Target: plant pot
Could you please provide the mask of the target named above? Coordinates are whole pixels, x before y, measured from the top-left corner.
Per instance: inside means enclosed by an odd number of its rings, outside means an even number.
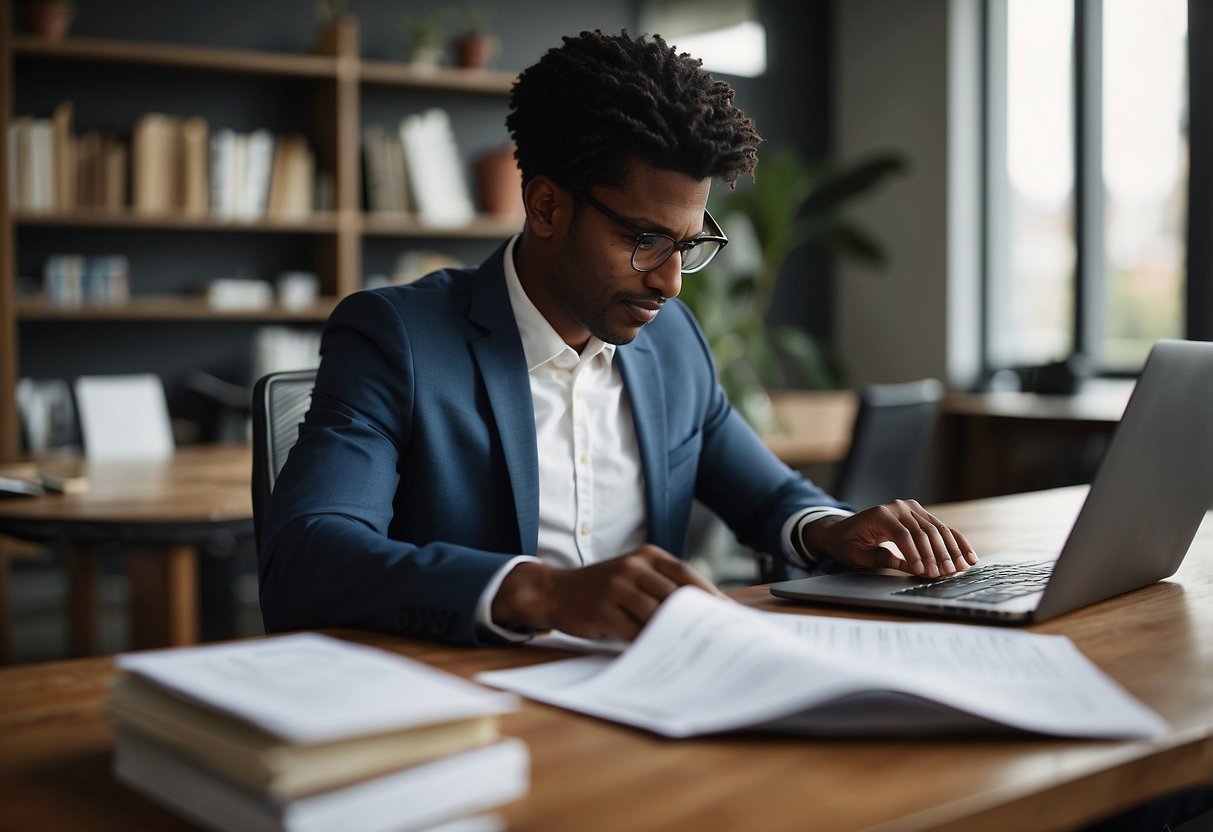
[[[432,72],[440,66],[444,53],[444,47],[424,45],[414,47],[410,50],[408,63],[416,70],[426,72]]]
[[[521,173],[514,158],[512,146],[506,145],[477,159],[474,166],[477,186],[483,211],[490,215],[504,219],[519,219],[524,216],[521,185]]]
[[[24,18],[27,31],[36,36],[54,40],[62,40],[66,35],[74,17],[74,12],[68,5],[52,0],[32,0],[24,4]]]
[[[495,56],[499,46],[499,40],[496,36],[488,34],[479,34],[462,37],[456,44],[456,63],[459,68],[483,69],[487,67]]]

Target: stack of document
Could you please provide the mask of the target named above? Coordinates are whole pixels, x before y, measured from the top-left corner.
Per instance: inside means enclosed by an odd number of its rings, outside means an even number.
[[[515,696],[488,691],[457,677],[391,653],[313,634],[303,634],[244,642],[122,655],[116,665],[129,673],[114,680],[107,712],[116,729],[114,771],[119,780],[203,826],[224,830],[406,830],[426,828],[484,812],[525,795],[529,787],[529,755],[524,742],[498,735],[499,715],[517,707]]]

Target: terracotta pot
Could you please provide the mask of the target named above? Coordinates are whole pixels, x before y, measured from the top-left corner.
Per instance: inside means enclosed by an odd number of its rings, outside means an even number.
[[[512,146],[506,145],[479,158],[475,164],[475,177],[483,211],[490,215],[507,219],[515,219],[524,216],[521,189],[521,173],[514,158]]]
[[[489,34],[479,34],[462,37],[456,44],[456,64],[462,68],[473,68],[482,69],[487,67],[497,52],[499,41],[496,36]]]
[[[26,28],[30,34],[54,40],[62,40],[66,35],[74,16],[73,10],[66,4],[52,0],[34,0],[24,4],[24,13]]]

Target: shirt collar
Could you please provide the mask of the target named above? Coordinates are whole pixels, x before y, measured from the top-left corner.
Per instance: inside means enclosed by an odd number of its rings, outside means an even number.
[[[573,366],[582,361],[588,361],[601,353],[608,367],[611,363],[617,347],[592,336],[580,354],[567,345],[533,303],[522,286],[514,264],[513,252],[520,235],[515,235],[506,246],[504,254],[504,270],[509,298],[520,335],[529,372],[545,364],[560,359],[559,364]]]

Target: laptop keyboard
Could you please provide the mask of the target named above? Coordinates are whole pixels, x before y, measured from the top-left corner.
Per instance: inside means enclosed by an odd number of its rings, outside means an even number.
[[[1045,587],[1053,570],[1054,560],[1040,562],[980,565],[973,567],[958,575],[912,586],[898,591],[892,594],[955,599],[985,603],[996,603],[1029,594],[1042,591]]]

